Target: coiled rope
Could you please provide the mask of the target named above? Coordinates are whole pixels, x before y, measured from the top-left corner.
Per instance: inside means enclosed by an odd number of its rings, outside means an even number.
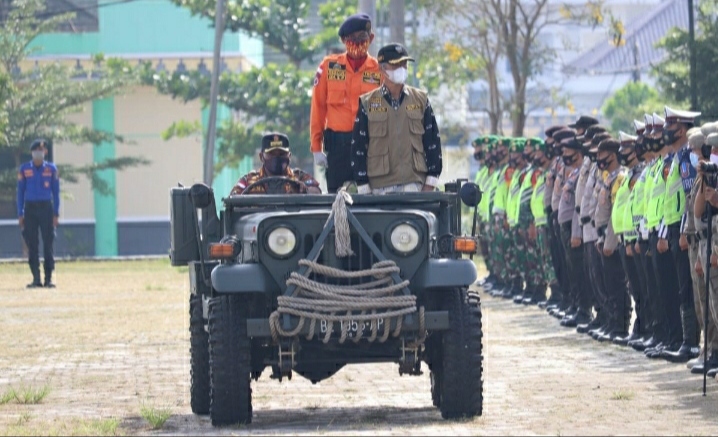
[[[399,267],[392,260],[378,261],[369,269],[358,271],[346,271],[322,265],[306,259],[301,259],[298,266],[309,268],[305,277],[293,271],[286,282],[287,286],[296,285],[294,293],[290,296],[278,296],[278,309],[269,316],[271,335],[276,342],[281,337],[295,337],[302,331],[307,320],[310,322],[307,340],[313,340],[317,321],[326,321],[327,327],[323,340],[325,344],[329,342],[336,323],[340,323],[341,328],[340,344],[344,343],[348,337],[352,322],[359,325],[353,340],[356,344],[363,338],[365,329],[368,323],[371,332],[367,339],[370,343],[378,340],[383,344],[390,336],[397,337],[401,332],[403,316],[417,312],[415,295],[394,295],[409,285],[408,279],[396,284],[392,281],[392,275],[400,273]],[[342,189],[337,195],[332,207],[332,214],[334,218],[336,256],[343,257],[352,255],[349,225],[347,218],[346,204],[352,204],[351,196]],[[373,278],[373,280],[355,285],[332,285],[310,279],[311,272],[328,278],[350,279]],[[280,325],[280,316],[286,314],[299,317],[299,322],[293,330],[285,331]],[[419,310],[419,343],[423,341],[425,334],[424,310],[422,306]],[[379,323],[383,319],[383,333],[379,336]],[[395,329],[391,331],[391,324],[395,324]]]

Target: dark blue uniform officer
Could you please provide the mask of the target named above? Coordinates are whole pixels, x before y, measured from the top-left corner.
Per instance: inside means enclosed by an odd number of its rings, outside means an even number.
[[[33,277],[33,282],[27,287],[54,287],[52,280],[52,272],[54,268],[53,243],[59,216],[59,178],[58,171],[55,165],[44,160],[47,151],[46,146],[47,140],[39,139],[33,142],[31,146],[32,160],[22,165],[18,172],[17,199],[17,205],[20,228],[28,249],[28,261]],[[42,236],[44,252],[44,265],[45,281],[41,282],[39,266],[39,239],[38,230]]]

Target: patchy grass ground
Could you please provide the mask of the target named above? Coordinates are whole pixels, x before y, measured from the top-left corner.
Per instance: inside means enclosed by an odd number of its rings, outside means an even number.
[[[395,365],[367,365],[346,367],[330,380],[314,385],[298,377],[282,384],[269,379],[267,371],[254,387],[254,423],[250,426],[218,430],[211,428],[208,418],[191,415],[188,392],[188,277],[186,269],[171,268],[167,261],[59,262],[56,275],[57,289],[24,289],[30,277],[26,265],[0,263],[0,435],[108,435],[164,433],[175,434],[466,434],[593,434],[714,434],[718,428],[718,382],[709,380],[707,398],[701,397],[702,378],[691,375],[684,366],[649,360],[624,348],[598,343],[565,328],[535,308],[520,307],[507,301],[483,297],[485,336],[485,393],[484,416],[470,421],[445,422],[431,405],[428,373],[420,377],[400,377]],[[21,403],[13,393],[37,402]]]

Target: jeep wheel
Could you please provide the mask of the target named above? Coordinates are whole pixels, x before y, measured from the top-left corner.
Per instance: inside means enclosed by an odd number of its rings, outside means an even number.
[[[210,417],[213,426],[219,426],[251,423],[252,414],[250,378],[251,374],[250,340],[247,336],[246,323],[247,318],[246,308],[236,296],[220,296],[211,300],[209,304],[209,361],[211,385],[211,392]]]
[[[443,332],[442,359],[440,378],[440,409],[443,419],[479,416],[482,414],[483,393],[482,374],[482,327],[480,303],[473,294],[470,298],[466,290],[462,288],[448,291],[445,298],[445,303],[449,312],[449,330]]]
[[[189,306],[190,320],[190,397],[191,409],[194,414],[205,415],[210,412],[210,381],[209,358],[209,336],[205,330],[202,309],[202,300],[201,296],[192,294],[190,298]]]

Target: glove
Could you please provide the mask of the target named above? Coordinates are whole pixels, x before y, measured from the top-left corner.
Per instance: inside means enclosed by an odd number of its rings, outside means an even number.
[[[575,209],[576,213],[580,213],[580,206],[575,206]]]
[[[357,193],[360,194],[369,194],[371,193],[371,189],[369,184],[363,184],[357,186]]]
[[[326,168],[328,163],[326,155],[322,152],[314,152],[313,154],[315,166],[316,165],[320,167]]]
[[[584,225],[590,222],[591,220],[592,219],[588,216],[583,216],[585,217],[581,217],[580,221],[582,225]]]

